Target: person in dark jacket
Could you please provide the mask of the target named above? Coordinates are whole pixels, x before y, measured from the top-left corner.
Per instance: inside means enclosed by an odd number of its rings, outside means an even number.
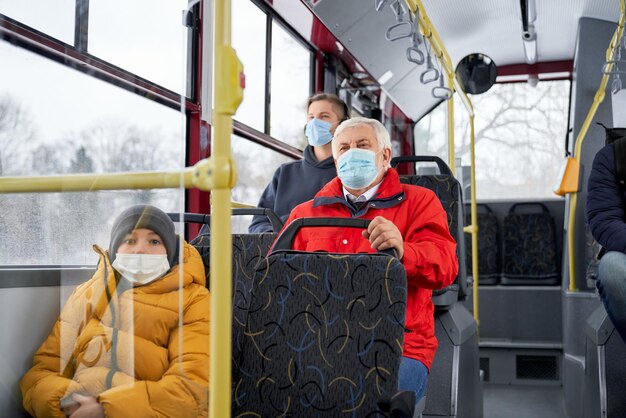
[[[600,261],[598,268],[597,287],[603,303],[609,316],[620,335],[626,342],[626,203],[626,192],[619,186],[615,165],[615,143],[607,145],[596,154],[588,182],[587,207],[587,219],[593,236],[600,245],[607,251]]]
[[[264,191],[257,206],[272,209],[284,222],[294,207],[312,198],[322,187],[336,176],[336,172],[332,156],[331,142],[335,130],[340,123],[349,117],[347,105],[336,95],[324,93],[320,93],[309,98],[307,104],[307,122],[305,132],[309,145],[304,149],[304,159],[283,164],[275,171],[273,178]],[[255,216],[249,228],[249,233],[273,232],[272,226],[267,217],[263,216]]]
[[[310,200],[294,208],[285,226],[297,218],[316,217],[358,218],[372,220],[366,231],[353,228],[304,228],[296,236],[291,248],[301,251],[325,251],[333,253],[368,253],[394,248],[406,271],[408,288],[403,355],[400,365],[398,380],[398,390],[413,390],[418,400],[423,396],[438,343],[434,331],[434,306],[432,302],[432,290],[444,288],[452,283],[458,274],[458,260],[456,254],[456,243],[449,231],[446,213],[434,192],[422,187],[402,184],[395,169],[388,167],[391,157],[391,141],[385,127],[375,119],[353,118],[339,126],[332,142],[338,177],[332,180]]]

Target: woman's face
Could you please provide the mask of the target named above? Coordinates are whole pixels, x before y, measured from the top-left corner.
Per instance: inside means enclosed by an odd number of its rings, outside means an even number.
[[[126,235],[123,240],[116,253],[127,254],[168,254],[160,236],[150,229],[139,228]]]

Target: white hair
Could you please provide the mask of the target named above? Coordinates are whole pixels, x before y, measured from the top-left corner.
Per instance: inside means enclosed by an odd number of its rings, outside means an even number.
[[[339,137],[344,130],[347,129],[362,125],[367,125],[373,128],[378,144],[378,150],[389,149],[391,150],[392,147],[389,133],[388,132],[382,123],[374,119],[359,117],[353,117],[341,123],[336,129],[334,133],[334,138]],[[337,159],[337,153],[335,145],[335,141],[333,141],[332,152],[334,158]]]

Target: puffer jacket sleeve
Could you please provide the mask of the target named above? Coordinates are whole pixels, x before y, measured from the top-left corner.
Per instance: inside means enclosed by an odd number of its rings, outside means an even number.
[[[425,190],[424,198],[420,204],[415,206],[412,218],[408,222],[408,229],[404,236],[404,255],[402,261],[407,274],[408,283],[421,288],[434,289],[440,289],[451,284],[458,274],[458,260],[456,254],[456,242],[449,233],[446,213],[436,195],[429,190]]]
[[[70,320],[79,317],[80,301],[82,297],[77,295],[78,288],[69,298],[59,318],[56,322],[50,334],[34,355],[33,366],[24,376],[20,382],[20,386],[25,410],[33,416],[40,418],[53,417],[65,417],[60,408],[59,400],[72,393],[82,391],[82,387],[77,383],[62,375],[62,369],[70,358],[62,358],[61,353],[71,353],[78,325]]]
[[[281,167],[279,167],[274,174],[271,182],[269,183],[261,196],[257,206],[263,208],[275,210],[276,192],[281,171]],[[256,233],[273,232],[272,224],[266,216],[259,215],[255,215],[249,227],[249,233]]]
[[[596,154],[588,182],[587,207],[587,218],[593,237],[604,247],[609,251],[626,252],[626,229],[624,200],[615,176],[614,153],[613,146],[607,146]]]
[[[210,300],[209,293],[199,286],[193,286],[189,289],[185,289],[184,300],[191,300],[186,306],[183,315],[183,325],[172,331],[168,346],[169,365],[168,369],[159,381],[137,381],[130,385],[115,387],[100,394],[98,399],[104,408],[106,417],[134,416],[195,418],[206,416],[208,403],[209,349],[209,320]]]

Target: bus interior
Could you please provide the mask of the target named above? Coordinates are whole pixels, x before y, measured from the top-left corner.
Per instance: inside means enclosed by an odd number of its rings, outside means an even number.
[[[0,347],[0,417],[26,417],[18,384],[74,288],[93,275],[96,259],[90,247],[95,243],[107,248],[111,223],[120,210],[134,203],[151,203],[173,214],[179,231],[209,257],[208,237],[199,232],[208,214],[217,216],[217,195],[233,201],[233,208],[254,207],[277,166],[303,157],[306,97],[318,92],[335,93],[348,104],[351,115],[378,119],[391,134],[393,157],[426,157],[421,161],[398,161],[398,171],[405,180],[434,189],[448,212],[451,232],[457,242],[460,272],[454,289],[435,295],[435,329],[439,344],[424,400],[415,406],[414,416],[472,418],[593,418],[626,416],[626,397],[621,386],[626,379],[626,346],[610,321],[596,291],[592,268],[598,249],[585,219],[587,184],[594,155],[605,145],[605,127],[626,127],[626,94],[621,78],[626,67],[625,0],[476,0],[472,1],[434,0],[87,0],[0,0]],[[165,186],[155,184],[167,176],[152,175],[155,187],[134,187],[127,174],[156,172],[189,173],[189,168],[216,158],[222,131],[214,125],[225,109],[234,109],[226,148],[236,167],[236,179],[201,187],[176,176]],[[226,227],[236,253],[250,241],[267,250],[275,236],[254,237],[247,233],[251,211],[236,209]],[[245,85],[241,105],[218,102],[219,81],[229,70],[234,91]],[[556,194],[566,160],[575,160],[580,172],[572,189]],[[233,46],[244,73],[216,55],[216,37]],[[245,416],[233,402],[233,409],[211,409],[211,417]],[[119,175],[119,186],[96,185],[96,178]],[[84,180],[82,187],[63,182],[67,176]],[[305,416],[331,416],[312,409]],[[233,262],[233,275],[246,269]],[[186,221],[183,213],[202,214]],[[367,416],[353,411],[340,416]],[[211,380],[210,393],[221,384]],[[220,21],[231,13],[230,25]]]

